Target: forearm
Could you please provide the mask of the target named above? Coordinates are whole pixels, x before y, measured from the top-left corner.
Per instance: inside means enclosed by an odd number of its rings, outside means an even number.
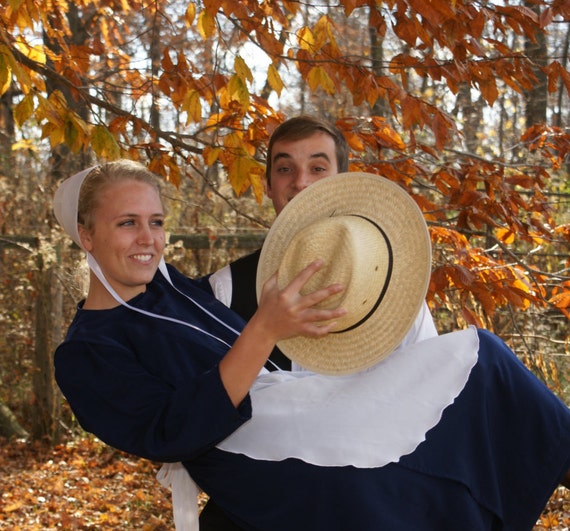
[[[251,386],[268,358],[276,342],[275,338],[268,334],[258,319],[254,315],[219,365],[220,376],[227,393],[233,405],[237,407],[247,395]]]
[[[193,364],[170,364],[166,361],[172,350],[165,348],[161,377],[149,372],[141,366],[139,358],[126,350],[83,343],[69,343],[59,347],[55,356],[55,373],[57,381],[82,426],[105,442],[126,452],[157,461],[188,460],[202,453],[230,434],[252,416],[248,401],[242,401],[237,409],[229,399],[214,359],[210,369],[197,373]],[[180,357],[188,355],[185,349],[181,349]]]
[[[323,266],[322,260],[316,260],[304,269],[288,286],[281,290],[278,287],[276,274],[269,278],[263,287],[258,309],[243,330],[240,336],[220,363],[220,376],[232,403],[237,407],[245,397],[276,343],[280,340],[300,335],[312,337],[321,337],[329,333],[335,325],[335,319],[346,313],[344,309],[325,310],[317,308],[318,303],[339,292],[344,288],[338,283],[305,295],[300,294],[301,289],[311,276]]]

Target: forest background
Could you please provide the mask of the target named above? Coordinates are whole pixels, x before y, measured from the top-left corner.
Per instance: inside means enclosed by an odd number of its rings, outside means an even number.
[[[385,176],[406,188],[426,215],[435,252],[428,301],[440,333],[474,324],[494,331],[564,400],[570,404],[570,165],[569,94],[570,2],[566,0],[497,2],[394,0],[345,0],[336,2],[185,0],[1,0],[0,7],[0,435],[57,447],[83,436],[53,381],[52,356],[82,295],[86,271],[81,254],[60,231],[51,211],[52,192],[63,178],[94,163],[124,157],[140,160],[164,178],[169,210],[167,259],[192,276],[207,274],[259,246],[274,214],[263,192],[265,149],[272,130],[285,118],[304,113],[318,115],[339,126],[351,146],[351,168]]]

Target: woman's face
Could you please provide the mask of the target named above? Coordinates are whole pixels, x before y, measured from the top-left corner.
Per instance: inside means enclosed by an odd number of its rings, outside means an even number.
[[[146,286],[154,277],[165,246],[164,215],[162,204],[156,189],[149,184],[132,180],[126,180],[109,185],[103,188],[98,197],[97,206],[92,213],[93,225],[90,231],[80,226],[80,234],[84,248],[93,255],[111,286],[126,301],[146,290]]]

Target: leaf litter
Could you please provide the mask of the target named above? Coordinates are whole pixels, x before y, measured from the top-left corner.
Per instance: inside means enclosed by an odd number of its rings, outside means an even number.
[[[134,457],[109,447],[94,437],[82,436],[54,447],[40,442],[9,441],[0,437],[0,529],[14,531],[97,530],[174,531],[170,491],[159,484],[155,476],[161,464]],[[570,531],[570,491],[560,486],[554,492],[533,531]],[[199,503],[202,507],[207,499],[206,494],[200,494]]]

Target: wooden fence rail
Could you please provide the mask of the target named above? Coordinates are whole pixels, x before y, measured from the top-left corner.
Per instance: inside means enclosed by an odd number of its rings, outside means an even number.
[[[184,234],[173,233],[169,235],[168,243],[171,244],[181,241],[184,247],[188,249],[207,249],[232,248],[248,250],[258,249],[262,244],[267,232],[255,231],[239,233],[206,233]],[[0,251],[6,248],[15,248],[28,246],[34,248],[38,246],[39,240],[37,236],[21,235],[0,235]]]

